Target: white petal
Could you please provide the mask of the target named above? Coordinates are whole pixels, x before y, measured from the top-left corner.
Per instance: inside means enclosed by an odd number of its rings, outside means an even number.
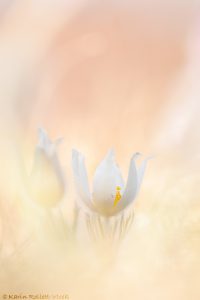
[[[47,132],[43,128],[39,128],[38,131],[38,136],[39,140],[38,144],[38,148],[43,149],[48,156],[49,156],[53,155],[56,150],[56,144],[54,144],[48,136]]]
[[[56,145],[52,142],[48,136],[46,131],[41,128],[38,131],[39,139],[38,144],[36,148],[32,171],[30,177],[30,185],[31,193],[34,199],[43,205],[52,206],[62,199],[65,189],[65,181],[64,176],[57,154],[56,149]]]
[[[45,129],[41,128],[39,128],[38,131],[38,137],[39,139],[38,144],[36,148],[36,152],[39,151],[37,152],[43,151],[44,153],[48,158],[54,166],[56,171],[58,173],[58,177],[60,173],[60,163],[57,154],[57,146],[61,143],[63,139],[61,138],[56,139],[55,142],[52,142],[47,133]]]
[[[138,178],[136,166],[135,161],[140,155],[139,153],[135,153],[132,157],[130,163],[128,177],[126,186],[124,190],[124,192],[121,199],[117,205],[116,210],[116,212],[118,212],[126,207],[133,201],[136,196],[138,188]]]
[[[65,182],[63,174],[56,152],[53,157],[49,157],[46,153],[45,150],[37,146],[35,152],[34,162],[31,174],[29,178],[29,185],[32,198],[41,205],[50,207],[56,205],[62,198],[64,194],[65,188]]]
[[[86,205],[91,209],[92,209],[91,197],[89,189],[88,178],[86,169],[83,155],[77,151],[76,150],[72,150],[72,165],[75,181],[76,188],[81,200],[83,200]]]
[[[111,150],[97,168],[95,172],[93,183],[93,202],[97,210],[98,210],[103,213],[108,214],[114,209],[114,201],[116,193],[116,186],[120,186],[123,191],[123,189],[124,185],[120,170],[116,163],[114,159],[114,152],[115,151]]]
[[[51,142],[45,129],[41,128],[39,128],[38,131],[38,136],[39,140],[38,145],[39,146],[42,148],[46,148],[45,147],[48,143],[52,143]]]
[[[79,154],[79,173],[81,181],[83,185],[84,190],[87,197],[90,198],[90,194],[88,181],[88,177],[85,165],[85,161],[83,156],[80,152]]]

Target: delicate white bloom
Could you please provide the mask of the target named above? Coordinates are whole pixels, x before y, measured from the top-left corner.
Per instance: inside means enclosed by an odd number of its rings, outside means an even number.
[[[72,157],[72,162],[76,186],[80,199],[86,208],[103,216],[112,216],[120,213],[130,206],[136,197],[139,191],[147,164],[148,158],[143,161],[138,169],[135,162],[140,153],[135,153],[132,157],[130,163],[128,177],[126,184],[125,184],[118,166],[115,161],[114,151],[110,150],[106,156],[97,168],[94,175],[93,184],[93,191],[91,194],[90,192],[86,168],[85,167],[84,158],[82,154],[75,150],[73,150]]]
[[[37,146],[36,146],[33,166],[31,174],[29,178],[29,183],[31,198],[39,204],[47,207],[51,207],[56,205],[62,198],[64,194],[65,187],[65,183],[63,174],[59,160],[57,154],[57,147],[60,143],[62,139],[57,139],[54,143],[50,140],[45,130],[43,129],[39,129],[39,141]]]
[[[73,149],[72,158],[72,163],[76,186],[78,193],[79,204],[84,208],[83,213],[88,232],[94,242],[108,242],[108,249],[112,249],[113,245],[115,247],[125,236],[132,224],[134,215],[132,204],[139,191],[147,164],[148,158],[142,162],[138,169],[135,162],[140,153],[135,153],[131,158],[127,182],[125,184],[118,166],[115,161],[114,152],[112,149],[106,156],[97,168],[94,175],[93,184],[93,193],[90,192],[86,168],[83,155]]]

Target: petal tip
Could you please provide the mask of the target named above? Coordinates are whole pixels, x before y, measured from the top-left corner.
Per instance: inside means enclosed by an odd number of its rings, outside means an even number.
[[[139,152],[137,152],[132,155],[132,159],[135,159],[143,155]]]
[[[43,136],[41,137],[47,136],[47,131],[42,127],[38,127],[38,129],[37,129],[39,137],[40,137]]]
[[[115,150],[112,148],[108,150],[106,157],[108,159],[113,159],[115,156]]]

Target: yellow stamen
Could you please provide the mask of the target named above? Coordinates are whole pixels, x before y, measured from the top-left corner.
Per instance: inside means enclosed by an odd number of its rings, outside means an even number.
[[[116,193],[113,206],[115,207],[121,199],[122,197],[120,192],[121,188],[122,187],[118,186],[116,188]]]

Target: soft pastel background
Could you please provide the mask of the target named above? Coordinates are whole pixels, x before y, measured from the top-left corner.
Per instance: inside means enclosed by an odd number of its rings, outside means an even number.
[[[200,276],[200,158],[200,0],[162,0],[103,1],[73,0],[19,0],[0,0],[0,103],[1,107],[0,128],[1,137],[0,148],[0,271],[0,293],[68,293],[71,300],[109,300],[113,299],[140,300],[200,300],[199,280]],[[135,203],[135,219],[132,229],[120,248],[115,265],[105,270],[100,258],[96,257],[88,240],[83,238],[80,225],[78,246],[72,246],[71,241],[48,241],[48,233],[42,234],[38,222],[40,212],[35,213],[25,194],[21,174],[24,167],[29,173],[39,126],[44,126],[53,138],[64,136],[64,142],[60,147],[60,156],[68,184],[67,194],[60,206],[69,227],[73,222],[74,192],[71,168],[71,149],[76,148],[84,152],[90,177],[98,163],[110,147],[115,147],[117,159],[126,178],[132,152],[139,151],[146,155],[152,154],[156,157],[149,164],[140,195]]]

